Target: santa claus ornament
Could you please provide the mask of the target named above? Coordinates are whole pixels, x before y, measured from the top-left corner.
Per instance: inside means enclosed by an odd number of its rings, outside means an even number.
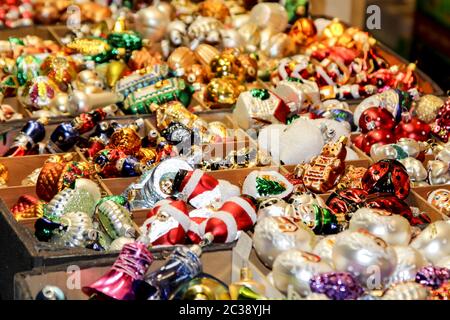
[[[175,178],[173,186],[173,191],[178,193],[177,197],[186,201],[194,207],[199,208],[205,207],[211,205],[215,202],[221,201],[221,194],[218,180],[210,175],[199,169],[192,171],[182,170],[181,169],[178,173]]]
[[[435,137],[444,142],[447,143],[449,139],[450,125],[450,98],[448,98],[444,104],[439,110],[435,121],[431,126],[432,130],[432,133]]]
[[[239,235],[239,231],[246,231],[252,228],[257,219],[256,210],[255,199],[247,195],[243,195],[238,197],[234,197],[223,203],[222,207],[211,215],[211,216],[200,225],[199,229],[202,239],[207,235],[212,235],[214,238],[214,242],[219,243],[230,243],[237,239]]]
[[[154,208],[148,213],[147,218],[148,218],[141,227],[142,234],[147,238],[148,242],[155,246],[158,245],[169,245],[184,244],[186,239],[186,235],[189,230],[191,222],[188,215],[188,211],[186,203],[180,200],[166,199],[158,202]]]

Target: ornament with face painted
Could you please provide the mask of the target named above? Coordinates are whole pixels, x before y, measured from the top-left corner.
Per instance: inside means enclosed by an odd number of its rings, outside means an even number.
[[[272,268],[273,263],[279,254],[286,250],[293,249],[297,249],[307,251],[311,251],[315,244],[316,238],[312,231],[302,223],[286,217],[267,217],[262,219],[256,224],[253,239],[253,245],[259,258],[267,267]]]
[[[387,245],[385,241],[369,233],[367,230],[349,230],[341,233],[336,237],[336,241],[333,247],[332,257],[336,270],[348,272],[354,275],[364,287],[375,289],[381,289],[394,271],[397,261],[396,253],[391,247]],[[377,270],[377,277],[373,277],[374,270]]]
[[[428,203],[429,203],[436,207],[443,213],[447,216],[450,216],[450,190],[444,189],[439,189],[432,191],[429,195],[427,199]]]

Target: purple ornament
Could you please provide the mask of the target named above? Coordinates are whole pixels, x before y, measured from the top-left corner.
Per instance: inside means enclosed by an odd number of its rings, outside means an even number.
[[[430,287],[434,289],[438,289],[442,285],[450,279],[450,269],[443,267],[431,266],[427,266],[422,268],[417,272],[416,277],[416,282],[425,286]]]
[[[360,284],[356,281],[350,273],[342,272],[327,272],[329,273],[324,273],[313,276],[310,280],[310,287],[312,292],[324,294],[330,299],[335,300],[354,300],[363,295],[364,291]]]

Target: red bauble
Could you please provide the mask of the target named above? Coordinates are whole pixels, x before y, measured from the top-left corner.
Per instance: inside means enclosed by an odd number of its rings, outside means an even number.
[[[365,142],[365,134],[358,134],[357,136],[354,136],[351,138],[353,145],[362,150],[363,146]]]
[[[370,154],[370,150],[373,144],[377,143],[386,144],[394,143],[396,142],[394,134],[392,131],[385,129],[377,129],[369,132],[365,135],[362,147],[361,148],[362,151],[369,155]]]
[[[407,171],[403,165],[396,160],[386,159],[378,162],[370,166],[362,178],[362,188],[370,194],[380,192],[393,194],[400,199],[406,199],[410,191],[410,180]]]
[[[417,141],[427,141],[430,135],[431,129],[430,125],[416,118],[413,118],[409,120],[404,120],[399,123],[395,129],[395,136],[397,140],[401,138],[409,138],[413,139]]]
[[[365,110],[361,115],[359,119],[359,126],[362,132],[365,133],[375,129],[381,129],[392,130],[395,126],[395,122],[393,116],[387,109],[379,107],[372,107]]]

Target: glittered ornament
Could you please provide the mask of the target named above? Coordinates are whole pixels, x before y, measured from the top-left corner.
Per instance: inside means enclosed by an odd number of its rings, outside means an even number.
[[[411,232],[410,225],[407,219],[404,218],[399,215],[383,210],[377,209],[361,208],[352,214],[349,225],[349,230],[355,230],[364,229],[376,236],[379,237],[385,241],[390,245],[408,245],[411,238]]]
[[[253,238],[253,245],[259,258],[267,267],[272,268],[273,263],[279,254],[289,249],[297,249],[310,252],[314,246],[316,238],[312,231],[302,223],[286,217],[267,217],[258,221],[255,227]]]
[[[364,290],[351,274],[343,272],[330,272],[328,273],[322,273],[318,275],[313,276],[310,280],[310,285],[312,292],[324,294],[329,298],[333,300],[355,300],[363,294]]]
[[[394,272],[397,261],[395,251],[390,247],[381,239],[371,234],[365,230],[359,230],[355,231],[349,230],[341,233],[336,237],[336,241],[333,247],[332,259],[336,270],[348,272],[354,275],[364,287],[379,288],[388,280],[390,275]],[[378,272],[376,278],[373,277],[373,268],[376,267]]]
[[[439,288],[431,291],[429,299],[432,300],[450,300],[450,282],[447,282],[444,284]]]
[[[447,98],[447,99],[444,104],[439,110],[436,117],[435,121],[431,124],[431,128],[433,136],[434,136],[445,143],[448,142],[450,130],[450,123],[449,119],[450,109],[450,98]]]
[[[391,193],[401,199],[405,199],[409,195],[410,187],[410,181],[408,173],[402,164],[395,160],[388,159],[386,160],[382,160],[370,166],[362,179],[362,183],[363,189],[370,193],[379,192],[384,192]]]
[[[310,253],[295,249],[291,249],[280,254],[275,260],[272,273],[275,286],[280,291],[285,293],[288,292],[288,286],[292,285],[295,292],[302,296],[306,296],[311,293],[310,280],[316,275],[328,272],[332,272],[332,268],[320,259],[320,257]]]
[[[443,99],[433,95],[429,94],[421,97],[417,103],[416,107],[414,111],[416,116],[422,121],[426,123],[432,122],[436,117],[440,108],[441,108],[444,103]]]
[[[450,270],[446,268],[431,266],[427,266],[422,268],[417,272],[415,280],[416,282],[425,286],[430,287],[433,289],[437,289],[446,282],[450,281]]]
[[[42,74],[47,76],[57,84],[60,90],[67,91],[71,82],[76,79],[77,74],[76,71],[76,65],[74,61],[71,57],[60,54],[54,54],[47,57],[43,62],[41,66]]]
[[[308,18],[301,18],[296,20],[291,28],[289,32],[289,36],[294,42],[298,46],[307,46],[313,42],[317,33],[317,30],[313,20]]]
[[[95,212],[95,216],[99,223],[102,227],[106,234],[113,240],[114,240],[120,237],[125,237],[134,238],[136,231],[134,224],[132,220],[131,213],[123,206],[119,204],[112,200],[107,200],[100,203],[96,206]]]

